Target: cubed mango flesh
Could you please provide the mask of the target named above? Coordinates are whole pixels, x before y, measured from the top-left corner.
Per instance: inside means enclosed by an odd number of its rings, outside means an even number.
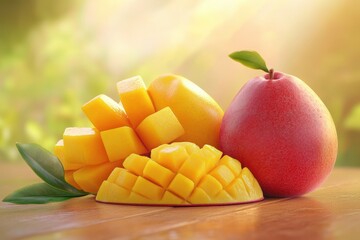
[[[124,126],[130,126],[130,123],[128,119],[126,114],[123,109],[119,104],[109,97],[103,94],[100,94],[83,105],[82,108],[83,111],[95,127],[100,131],[108,130],[109,129],[116,128]]]
[[[91,166],[91,165],[82,168],[73,172],[73,177],[75,181],[80,187],[83,190],[90,193],[97,193],[99,188],[103,181],[107,179],[113,170],[117,167],[123,166],[122,165],[122,161],[119,161],[115,162],[109,162]]]
[[[65,171],[70,170],[76,170],[84,166],[83,164],[69,163],[69,162],[65,160],[65,153],[63,140],[61,138],[56,144],[54,148],[54,152],[55,156],[57,156],[61,163]]]
[[[100,134],[108,157],[110,162],[116,161],[123,160],[131,154],[133,153],[140,154],[144,154],[148,152],[148,151],[144,146],[133,129],[127,126],[123,126],[125,127],[116,128],[103,131]]]
[[[144,83],[140,76],[136,76],[131,78],[120,81],[117,83],[117,87],[119,95],[121,102],[132,125],[135,129],[147,116],[154,113],[155,109],[153,105]]]
[[[81,128],[73,127],[71,128],[66,128],[66,129],[63,135],[64,149],[64,159],[68,164],[91,165],[96,165],[102,163],[108,162],[108,158],[98,130],[94,128]]]
[[[81,190],[81,188],[76,182],[74,179],[73,174],[76,171],[74,170],[68,170],[64,171],[64,178],[66,182],[78,189]]]
[[[171,142],[183,134],[184,134],[184,128],[183,128],[175,115],[169,107],[166,107],[157,112],[152,114],[147,117],[140,123],[136,129],[137,134],[138,134],[142,141],[145,145],[147,149],[152,149],[157,147],[163,144]]]
[[[134,154],[130,155],[124,162],[124,167],[114,169],[107,181],[103,183],[105,188],[100,187],[99,193],[96,197],[96,201],[127,204],[177,205],[230,204],[258,201],[263,199],[263,193],[257,181],[247,168],[241,169],[241,164],[236,163],[237,160],[227,156],[222,156],[221,151],[206,145],[202,148],[191,148],[190,154],[186,149],[192,143],[173,143],[161,145],[151,153],[151,158]],[[121,197],[113,196],[119,189],[111,191],[112,187],[107,183],[108,182],[129,191],[129,194],[122,194]],[[175,163],[178,158],[180,163]],[[166,160],[170,160],[170,165]]]

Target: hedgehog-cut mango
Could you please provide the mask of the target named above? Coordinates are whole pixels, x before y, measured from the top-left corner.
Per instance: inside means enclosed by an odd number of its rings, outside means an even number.
[[[259,201],[263,199],[263,193],[257,181],[248,168],[242,168],[239,161],[223,154],[217,149],[209,145],[205,145],[201,149],[193,143],[187,142],[176,142],[169,144],[164,144],[152,150],[150,158],[136,154],[132,154],[123,161],[123,167],[118,167],[113,170],[108,179],[103,182],[96,196],[98,202],[126,204],[183,206],[206,205],[220,205],[244,203]]]

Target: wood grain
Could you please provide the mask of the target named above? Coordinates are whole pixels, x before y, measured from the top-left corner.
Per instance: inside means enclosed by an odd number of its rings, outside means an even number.
[[[268,199],[257,203],[229,206],[197,207],[150,207],[117,205],[97,203],[92,196],[68,200],[64,202],[41,205],[18,205],[6,203],[0,203],[0,239],[82,239],[86,238],[97,239],[229,239],[321,239],[360,239],[360,168],[336,168],[325,183],[315,191],[302,197],[291,198]],[[25,165],[18,165],[0,164],[0,193],[2,198],[17,188],[38,180]]]

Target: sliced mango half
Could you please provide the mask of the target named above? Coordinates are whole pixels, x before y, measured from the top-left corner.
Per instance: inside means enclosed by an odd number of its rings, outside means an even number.
[[[187,142],[175,142],[170,144],[164,144],[152,150],[151,154],[151,158],[136,154],[132,154],[123,161],[123,167],[118,167],[113,170],[108,179],[103,182],[96,196],[96,200],[100,202],[126,204],[157,205],[182,206],[211,205],[222,205],[243,203],[259,201],[263,199],[263,192],[258,182],[248,168],[242,168],[241,163],[237,160],[226,155],[223,156],[222,152],[208,144],[201,148],[193,143]]]

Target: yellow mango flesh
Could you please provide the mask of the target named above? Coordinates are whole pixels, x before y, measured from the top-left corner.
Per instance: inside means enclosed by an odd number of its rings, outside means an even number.
[[[66,129],[63,135],[64,151],[64,159],[68,164],[87,165],[95,165],[106,162],[108,161],[108,157],[101,139],[99,131],[93,128],[81,128],[74,127]]]
[[[108,157],[110,162],[116,161],[123,160],[127,157],[132,153],[143,154],[147,153],[148,151],[144,146],[140,139],[138,137],[134,130],[129,127],[125,126],[123,127],[106,130],[101,132],[101,137]]]
[[[85,165],[73,163],[69,163],[69,162],[65,160],[65,156],[64,143],[62,139],[56,143],[56,144],[54,148],[54,153],[58,158],[62,164],[65,171],[68,170],[75,170],[80,168]]]
[[[77,185],[83,190],[87,192],[95,194],[98,190],[102,182],[108,178],[110,174],[114,169],[114,168],[122,166],[122,161],[117,161],[115,162],[109,162],[97,165],[91,166],[87,166],[73,172],[73,177]]]
[[[121,102],[132,125],[135,129],[146,117],[155,112],[155,110],[152,102],[142,79],[139,75],[131,78],[120,81],[117,83],[117,87],[119,95]]]
[[[107,180],[103,182],[96,197],[97,201],[103,202],[127,204],[178,205],[229,204],[258,201],[263,199],[263,193],[257,181],[247,168],[241,168],[241,164],[237,160],[225,155],[223,157],[221,152],[212,146],[206,145],[202,148],[194,147],[193,143],[175,142],[171,144],[165,144],[154,149],[151,153],[151,158],[135,154],[131,154],[124,162],[122,167],[115,168],[110,175]],[[164,159],[169,158],[169,163]],[[175,163],[178,158],[180,163]],[[186,149],[190,149],[189,153]]]
[[[64,171],[64,178],[66,182],[78,189],[81,190],[81,188],[77,183],[74,178],[73,173],[76,171],[74,170],[68,170]]]
[[[82,106],[82,109],[88,118],[99,131],[102,131],[114,128],[125,126],[129,126],[130,124],[126,114],[120,105],[108,96],[102,94],[97,96]]]
[[[145,145],[147,149],[152,149],[157,147],[163,144],[168,143],[174,140],[180,136],[184,134],[184,130],[177,118],[169,107],[160,110],[150,115],[143,120],[136,129],[137,133]]]
[[[189,204],[184,198],[193,190],[199,182],[203,173],[208,172],[218,160],[220,154],[206,148],[200,149],[196,144],[188,142],[179,142],[175,144],[170,142],[181,140],[183,135],[192,136],[188,139],[202,146],[204,142],[200,139],[209,139],[208,143],[217,145],[213,140],[213,135],[217,135],[217,130],[212,127],[222,113],[216,106],[215,102],[193,83],[178,76],[170,75],[159,80],[155,80],[152,86],[147,90],[141,77],[135,77],[118,82],[117,86],[120,99],[120,104],[104,94],[98,95],[83,105],[82,109],[94,127],[90,128],[84,128],[74,127],[65,129],[63,137],[54,147],[54,152],[62,164],[65,171],[65,176],[70,184],[85,191],[96,193],[100,181],[109,177],[111,168],[109,163],[116,162],[118,167],[123,167],[136,177],[140,176],[162,188],[170,188],[182,196],[179,201],[179,196],[170,191],[163,191],[163,195],[170,201]],[[141,194],[129,191],[129,198],[141,202]],[[153,161],[149,163],[149,158],[136,156],[150,153]],[[149,94],[151,88],[158,90],[154,95],[154,100]],[[176,189],[179,184],[184,184],[184,190],[180,191]],[[135,186],[142,186],[146,181],[138,180],[140,182]],[[203,121],[199,124],[188,124],[192,121]],[[163,88],[159,89],[157,84],[164,84]],[[196,167],[197,171],[192,170],[192,165]],[[169,103],[169,106],[161,104],[164,102]],[[206,159],[205,163],[197,159]],[[186,119],[181,115],[186,112]],[[214,115],[208,113],[215,110]],[[204,114],[205,118],[198,118]],[[191,157],[196,160],[190,161]],[[196,152],[195,156],[190,156]]]
[[[222,119],[224,112],[214,99],[198,86],[192,82],[183,77],[175,75],[163,75],[152,81],[148,88],[149,94],[157,111],[169,106],[176,116],[185,130],[184,134],[175,140],[179,142],[183,141],[188,142],[193,142],[201,147],[206,144],[219,148],[219,132]]]

